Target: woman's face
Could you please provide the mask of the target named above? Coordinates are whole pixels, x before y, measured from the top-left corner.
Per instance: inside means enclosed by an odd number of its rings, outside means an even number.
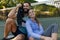
[[[33,9],[30,9],[29,12],[29,17],[31,18],[35,18],[35,13]]]

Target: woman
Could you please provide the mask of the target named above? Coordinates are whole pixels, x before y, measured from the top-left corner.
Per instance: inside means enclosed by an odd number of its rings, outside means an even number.
[[[39,22],[35,16],[35,11],[34,13],[33,9],[30,9],[28,14],[29,18],[26,22],[26,26],[28,34],[28,36],[29,40],[33,40],[37,39],[38,40],[38,39],[49,40],[57,40],[57,38],[58,26],[57,24],[52,24],[52,25],[48,27],[46,31],[44,31],[42,26],[40,22]]]

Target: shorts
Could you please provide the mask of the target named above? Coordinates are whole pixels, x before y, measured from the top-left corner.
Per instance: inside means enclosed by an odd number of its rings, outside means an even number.
[[[27,34],[25,34],[18,29],[18,25],[17,28],[16,32],[12,32],[13,35],[16,36],[20,34],[24,34],[22,35],[27,36]]]

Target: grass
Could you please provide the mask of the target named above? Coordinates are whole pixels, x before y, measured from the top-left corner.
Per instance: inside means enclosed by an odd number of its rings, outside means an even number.
[[[50,25],[54,23],[57,23],[60,27],[59,23],[60,25],[60,17],[54,17],[52,18],[40,18],[40,20],[42,24],[42,25],[45,29]],[[5,21],[0,21],[0,39],[3,38],[3,33]],[[60,40],[60,28],[59,26],[58,33],[58,40]]]

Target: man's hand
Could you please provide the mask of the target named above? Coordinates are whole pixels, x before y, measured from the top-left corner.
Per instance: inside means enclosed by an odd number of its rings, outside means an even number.
[[[22,7],[22,4],[17,4],[16,8]]]
[[[23,5],[21,4],[17,4],[17,6],[10,11],[8,15],[9,18],[15,19],[17,14],[15,13],[19,10],[17,9]]]

